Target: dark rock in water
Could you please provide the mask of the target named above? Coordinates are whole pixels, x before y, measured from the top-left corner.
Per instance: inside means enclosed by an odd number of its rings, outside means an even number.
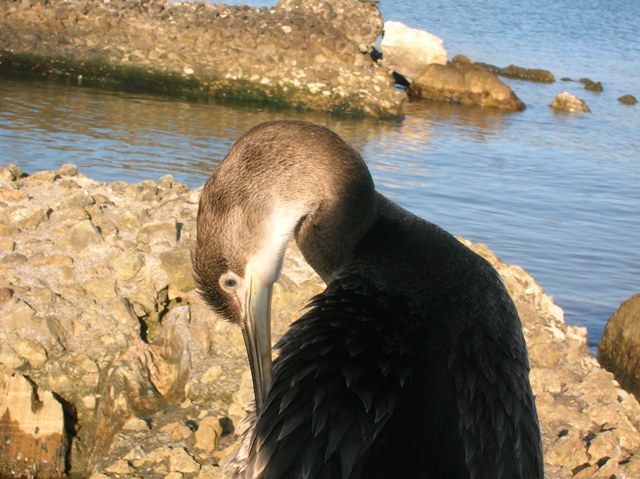
[[[628,94],[620,97],[617,99],[622,103],[628,105],[634,105],[638,102],[637,99],[632,95]]]
[[[505,68],[501,69],[498,74],[506,77],[544,83],[551,83],[555,82],[555,77],[551,72],[541,69],[531,69],[512,65],[510,65]]]
[[[609,318],[599,345],[598,359],[605,368],[612,372],[623,388],[634,394],[638,398],[640,398],[640,293],[621,303],[620,308]]]
[[[583,112],[587,113],[591,111],[587,105],[584,101],[571,94],[567,92],[564,92],[557,95],[549,106],[555,110],[568,112],[573,113],[578,113]]]
[[[602,82],[595,82],[587,78],[581,78],[579,81],[583,84],[585,89],[590,91],[601,92],[603,91],[603,87],[601,83]]]
[[[555,82],[555,76],[549,71],[541,69],[533,69],[510,65],[504,68],[489,64],[480,62],[474,62],[464,55],[457,55],[452,59],[451,63],[457,66],[465,65],[466,66],[472,65],[476,68],[489,71],[504,77],[522,80],[545,83],[551,83]]]
[[[432,100],[496,108],[514,111],[524,110],[525,106],[510,88],[498,79],[493,72],[475,68],[460,68],[450,65],[431,64],[425,70],[409,87],[409,95],[414,98],[423,98]]]

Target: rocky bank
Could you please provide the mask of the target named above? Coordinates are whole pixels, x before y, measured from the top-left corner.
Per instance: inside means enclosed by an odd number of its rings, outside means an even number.
[[[374,61],[370,55],[377,37],[382,33],[383,22],[375,0],[281,0],[275,8],[256,8],[201,2],[176,2],[156,0],[0,0],[0,74],[62,80],[72,84],[107,86],[129,90],[139,89],[192,97],[261,102],[299,108],[384,117],[400,115],[404,96],[394,88],[391,72]]]
[[[125,478],[225,478],[220,466],[234,442],[233,433],[252,394],[241,332],[209,311],[195,292],[191,274],[190,254],[195,240],[195,220],[199,192],[177,183],[169,176],[135,184],[98,182],[79,174],[74,166],[67,165],[56,171],[42,171],[27,175],[14,165],[0,169],[0,436],[0,457],[5,453],[0,476],[62,477]],[[547,478],[640,478],[640,406],[588,352],[584,329],[566,325],[561,310],[524,269],[501,262],[487,247],[463,241],[495,265],[516,302],[522,320],[531,360],[531,379],[542,426]],[[275,287],[273,338],[278,337],[313,294],[322,290],[322,283],[293,248],[288,253],[282,278]],[[49,459],[57,464],[57,470],[24,456],[21,462],[6,449],[18,433],[23,444],[38,443],[44,434],[53,445]],[[32,408],[18,408],[30,399]]]

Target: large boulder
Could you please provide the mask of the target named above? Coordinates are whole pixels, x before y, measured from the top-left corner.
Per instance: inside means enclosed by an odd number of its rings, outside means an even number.
[[[516,111],[525,109],[525,105],[515,94],[510,87],[505,84],[493,73],[489,71],[475,68],[460,68],[450,65],[430,64],[417,79],[412,82],[409,88],[409,95],[414,98],[421,98],[438,101],[443,101],[468,105],[473,105]]]
[[[637,294],[621,304],[620,308],[609,318],[599,345],[598,359],[605,368],[613,373],[615,377],[625,389],[631,392],[640,400],[640,294]]]
[[[387,21],[384,24],[384,34],[381,44],[384,65],[400,75],[410,82],[419,76],[429,64],[435,63],[440,64],[447,64],[447,55],[441,39],[426,31],[410,28],[399,22]]]
[[[368,53],[382,30],[383,21],[375,2],[351,0],[284,0],[274,8],[255,8],[204,2],[177,2],[161,0],[60,0],[19,2],[0,0],[0,75],[22,76],[117,89],[136,89],[180,96],[261,102],[306,109],[385,117],[401,115],[404,96],[394,88],[392,74],[374,61]]]

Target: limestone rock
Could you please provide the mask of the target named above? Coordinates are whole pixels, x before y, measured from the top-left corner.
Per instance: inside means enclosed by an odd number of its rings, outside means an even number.
[[[199,422],[198,429],[195,434],[195,448],[206,451],[213,451],[218,447],[222,433],[222,427],[219,419],[211,416],[206,416]]]
[[[622,303],[620,307],[608,320],[599,344],[598,359],[607,370],[611,371],[623,387],[640,399],[640,293]]]
[[[358,48],[361,53],[368,53],[372,51],[376,40],[382,33],[383,21],[381,14],[375,2],[371,1],[335,0],[279,0],[277,7],[288,11],[301,10],[309,10],[326,21],[347,36]]]
[[[165,270],[170,280],[180,291],[187,292],[195,288],[195,283],[193,277],[193,272],[190,255],[190,250],[186,248],[179,248],[162,253],[160,257],[163,269]]]
[[[384,25],[384,34],[381,44],[383,59],[383,65],[401,75],[410,82],[419,77],[429,64],[434,63],[445,65],[447,61],[447,55],[441,39],[426,31],[410,28],[399,22],[391,21],[386,21]]]
[[[525,106],[508,86],[499,80],[494,73],[473,68],[459,68],[449,65],[430,64],[414,82],[409,86],[409,93],[410,97],[441,101],[497,108],[514,111],[523,110]]]
[[[169,405],[183,400],[186,393],[185,388],[189,377],[191,362],[190,352],[189,311],[186,307],[174,308],[163,322],[161,334],[153,344],[146,344],[141,341],[133,346],[107,368],[100,389],[100,401],[97,407],[95,429],[91,435],[85,439],[92,443],[85,460],[84,468],[90,469],[97,461],[100,454],[104,454],[109,448],[115,434],[120,431],[127,419],[134,415],[138,417],[146,418]]]
[[[133,87],[163,94],[209,96],[213,98],[260,102],[307,109],[387,117],[401,116],[404,96],[395,89],[388,70],[379,67],[369,54],[382,30],[383,22],[376,1],[336,0],[283,0],[273,8],[257,8],[213,2],[178,2],[155,0],[138,3],[122,0],[71,0],[62,2],[39,2],[37,8],[24,8],[19,2],[11,2],[12,8],[0,9],[0,61],[5,70],[28,76],[37,71],[39,76],[64,82],[81,77],[83,86],[97,86],[124,89]],[[150,188],[140,192],[139,199],[154,202],[156,194]],[[52,181],[58,171],[40,175]]]
[[[555,110],[564,111],[572,113],[590,112],[589,108],[584,101],[571,94],[567,92],[564,92],[557,95],[549,106]]]
[[[0,477],[60,478],[65,477],[65,460],[68,441],[65,429],[62,405],[55,399],[51,392],[41,389],[20,374],[9,377],[0,375]]]
[[[233,430],[242,433],[248,404],[254,395],[241,330],[213,314],[194,290],[182,291],[168,282],[169,272],[164,269],[175,259],[183,278],[190,276],[189,253],[193,237],[199,190],[187,191],[168,177],[142,187],[121,182],[103,184],[77,174],[67,177],[60,173],[61,180],[28,182],[4,179],[8,186],[28,195],[18,203],[0,202],[0,218],[5,218],[16,208],[36,209],[51,206],[55,220],[44,221],[35,229],[12,229],[2,246],[0,297],[0,374],[28,373],[40,390],[55,391],[74,412],[78,435],[71,437],[71,476],[90,477],[85,463],[98,464],[93,479],[140,477],[226,478],[219,465],[236,446]],[[515,303],[523,325],[532,367],[530,375],[543,434],[546,479],[580,478],[640,477],[640,403],[589,355],[584,329],[565,324],[563,312],[523,268],[503,262],[485,246],[459,239],[496,267]],[[300,314],[308,300],[323,289],[323,282],[313,273],[295,247],[288,248],[281,278],[274,288],[272,328],[274,342]],[[88,235],[96,240],[79,251],[70,246],[69,231],[82,221],[93,230]],[[75,220],[84,198],[94,198],[90,219]],[[129,279],[137,267],[127,270],[128,258],[143,258],[144,265]],[[0,173],[18,179],[23,173],[16,169],[0,168]],[[108,223],[117,225],[109,235],[95,232]],[[58,203],[73,195],[72,208],[60,208]],[[104,441],[92,453],[93,438]],[[120,429],[127,416],[136,417]]]
[[[95,245],[101,243],[103,239],[101,234],[94,224],[88,220],[84,220],[72,226],[68,233],[66,238],[68,246],[73,250],[77,251],[81,251],[90,246],[91,245]]]

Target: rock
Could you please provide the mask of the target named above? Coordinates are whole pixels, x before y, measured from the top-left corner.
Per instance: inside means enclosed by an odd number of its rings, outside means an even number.
[[[8,203],[18,203],[28,199],[28,195],[22,191],[11,188],[0,188],[0,201]]]
[[[60,176],[65,177],[74,177],[78,175],[78,171],[76,165],[70,164],[64,164],[59,168],[58,173]]]
[[[125,281],[133,279],[144,266],[145,262],[144,256],[140,252],[133,248],[128,249],[120,252],[109,259],[109,265],[113,270],[117,278]]]
[[[168,178],[140,187],[122,182],[103,184],[77,174],[71,189],[64,180],[8,183],[6,187],[24,191],[29,197],[18,203],[0,202],[0,218],[5,218],[17,208],[36,209],[51,205],[53,216],[35,229],[12,229],[0,261],[3,282],[0,286],[0,373],[27,373],[41,390],[53,391],[64,400],[71,428],[77,431],[72,440],[69,477],[89,477],[92,466],[98,464],[94,479],[133,477],[161,478],[169,474],[203,478],[227,478],[218,465],[234,450],[233,426],[239,432],[253,394],[241,330],[212,313],[194,290],[183,292],[169,282],[166,266],[177,260],[182,278],[187,278],[189,251],[193,237],[199,190],[190,191]],[[564,324],[563,312],[524,269],[502,262],[487,247],[459,239],[495,266],[515,302],[523,325],[530,356],[531,380],[544,439],[546,479],[589,477],[640,477],[640,403],[589,355],[584,329]],[[323,290],[323,283],[310,269],[295,247],[290,247],[285,258],[281,279],[274,287],[272,329],[274,342],[298,316],[309,298]],[[110,222],[118,225],[110,235],[102,234],[78,252],[69,243],[69,231],[82,222],[96,229]],[[60,208],[55,204],[73,195],[76,199],[93,198],[91,221],[74,219],[79,208]],[[132,279],[126,264],[129,258],[143,258],[144,264]],[[184,472],[168,467],[173,455],[173,466],[194,472]],[[153,225],[141,234],[142,225]]]
[[[169,466],[171,471],[175,471],[183,473],[197,473],[200,468],[199,464],[195,462],[194,458],[188,454],[186,450],[182,448],[173,449],[169,458]]]
[[[549,106],[555,110],[562,111],[566,111],[572,113],[590,112],[589,108],[584,101],[571,94],[567,92],[564,92],[557,95]]]
[[[514,65],[510,65],[504,68],[489,64],[478,62],[474,62],[464,55],[456,55],[451,62],[453,65],[473,68],[488,71],[504,77],[543,83],[551,83],[555,82],[555,77],[549,70],[527,68]]]
[[[401,75],[410,82],[417,78],[425,69],[428,64],[435,63],[444,65],[447,61],[447,55],[441,39],[425,31],[410,28],[399,22],[391,21],[386,21],[384,25],[384,33],[381,45],[383,57],[383,65]]]
[[[46,182],[53,182],[60,178],[60,175],[55,171],[40,171],[26,177],[24,181],[31,182],[37,181]]]
[[[176,442],[183,441],[187,439],[191,436],[193,431],[187,426],[179,422],[175,422],[166,425],[160,428],[160,432],[168,435],[172,442]]]
[[[97,406],[95,429],[85,440],[91,440],[91,445],[83,467],[89,468],[95,464],[100,454],[109,449],[114,436],[123,426],[126,420],[132,416],[147,418],[154,413],[183,400],[186,393],[185,389],[191,367],[189,321],[189,311],[187,307],[174,308],[163,322],[161,333],[154,343],[147,344],[140,341],[131,347],[107,368],[100,387],[100,401]]]
[[[160,256],[161,263],[170,280],[180,291],[187,292],[195,289],[195,283],[193,277],[193,270],[191,262],[191,253],[189,249],[185,248],[179,248],[162,253]]]
[[[124,0],[71,0],[63,2],[39,2],[37,8],[12,8],[10,14],[0,16],[0,62],[2,70],[18,76],[37,76],[72,84],[69,80],[81,78],[82,86],[97,86],[124,89],[136,88],[163,94],[276,104],[280,106],[381,117],[401,116],[404,96],[394,88],[391,73],[377,64],[369,55],[384,23],[375,1],[337,0],[283,0],[273,8],[253,8],[242,5],[233,6],[210,2],[178,2],[154,0],[137,3]],[[151,191],[146,190],[143,198],[153,202]]]
[[[199,422],[197,430],[195,434],[195,448],[205,451],[214,451],[219,445],[222,434],[222,427],[218,418],[210,416],[206,416]]]
[[[19,342],[15,346],[16,353],[29,363],[29,367],[36,369],[41,368],[46,362],[48,360],[46,351],[42,345],[32,340],[25,339]]]
[[[65,431],[64,416],[62,406],[49,391],[44,390],[20,374],[9,377],[0,374],[0,453],[0,477],[61,478],[65,477],[65,462],[68,444],[68,439]]]
[[[71,227],[66,236],[66,241],[68,248],[77,251],[81,251],[92,245],[96,245],[102,243],[103,239],[101,234],[94,224],[89,220],[83,220]]]
[[[45,206],[41,206],[36,208],[18,208],[9,213],[9,217],[12,225],[21,229],[36,229],[39,225],[48,220],[51,213],[51,209]]]
[[[23,171],[18,165],[10,164],[0,170],[0,178],[9,181],[14,181],[25,176]]]
[[[505,77],[544,83],[551,83],[555,82],[555,78],[553,74],[547,70],[526,68],[513,65],[510,65],[504,68],[498,70],[498,74]]]
[[[288,12],[309,10],[348,37],[358,48],[361,53],[369,53],[373,50],[376,39],[383,33],[383,20],[381,14],[374,1],[333,0],[280,0],[276,6]]]
[[[640,399],[640,293],[621,303],[620,307],[608,320],[601,339],[599,343],[598,358],[604,368],[612,372],[621,385]]]
[[[514,111],[524,110],[525,106],[510,88],[498,79],[496,75],[490,72],[472,68],[459,68],[449,65],[430,64],[423,72],[409,87],[409,95],[414,98],[419,98],[463,104],[497,108]]]
[[[585,89],[590,91],[601,92],[603,91],[603,87],[601,83],[602,82],[595,82],[591,80],[588,78],[581,78],[579,81],[583,84]]]
[[[618,98],[619,99],[617,100],[626,105],[634,105],[637,103],[637,99],[632,95],[628,94],[622,96]]]

